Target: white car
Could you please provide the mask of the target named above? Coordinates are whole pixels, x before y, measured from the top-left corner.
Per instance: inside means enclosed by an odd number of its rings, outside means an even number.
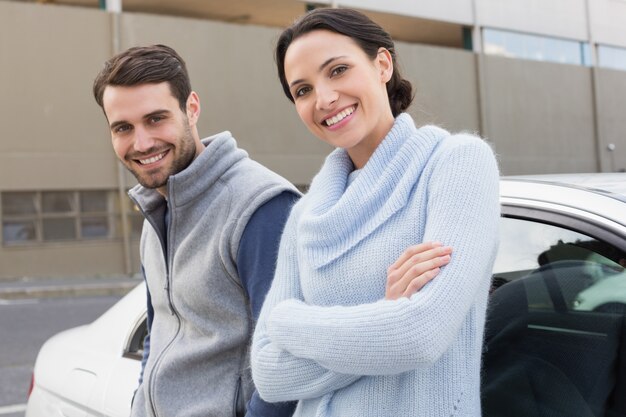
[[[485,336],[483,390],[483,416],[488,417],[531,417],[536,416],[589,417],[593,416],[626,417],[626,244],[626,173],[508,177],[501,181],[502,216],[500,250],[496,262]],[[81,416],[128,417],[132,397],[137,385],[143,341],[145,334],[145,287],[141,284],[92,324],[60,333],[45,343],[38,356],[34,371],[34,386],[27,405],[26,417]]]
[[[45,342],[38,355],[34,370],[32,390],[27,404],[26,417],[44,417],[129,416],[131,401],[138,384],[143,348],[143,342],[146,332],[146,293],[145,284],[141,283],[101,316],[91,324],[64,331],[54,336]]]

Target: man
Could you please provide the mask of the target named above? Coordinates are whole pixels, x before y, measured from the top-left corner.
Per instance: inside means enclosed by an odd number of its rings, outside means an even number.
[[[249,344],[254,324],[273,276],[280,235],[290,209],[298,196],[297,190],[283,178],[249,159],[245,151],[238,149],[232,136],[226,132],[201,140],[197,128],[200,111],[200,98],[192,90],[184,61],[173,49],[162,45],[131,48],[108,60],[94,82],[94,97],[104,112],[109,125],[114,150],[118,158],[135,176],[140,184],[128,193],[145,216],[140,248],[143,269],[148,291],[148,330],[139,386],[131,410],[132,417],[177,416],[291,416],[294,404],[267,404],[255,393],[249,370]]]

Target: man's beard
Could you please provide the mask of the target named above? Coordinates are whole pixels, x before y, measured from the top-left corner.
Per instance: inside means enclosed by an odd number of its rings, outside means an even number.
[[[127,167],[141,185],[146,188],[151,189],[155,189],[163,187],[167,184],[169,177],[182,171],[188,167],[195,158],[196,150],[195,141],[188,123],[184,123],[184,132],[180,137],[175,148],[170,148],[168,152],[174,152],[174,158],[169,168],[165,167],[157,168],[153,174],[144,171],[138,172],[131,168],[127,163]],[[149,149],[146,153],[148,154],[154,151]]]

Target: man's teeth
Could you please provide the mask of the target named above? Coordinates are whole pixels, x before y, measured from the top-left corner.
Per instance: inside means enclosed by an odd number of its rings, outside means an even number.
[[[139,162],[144,165],[156,162],[160,160],[164,157],[165,153],[162,153],[160,154],[150,158],[144,159],[140,159]]]
[[[354,106],[344,110],[331,118],[325,120],[327,126],[331,126],[339,122],[345,118],[353,113],[355,109],[355,107]]]

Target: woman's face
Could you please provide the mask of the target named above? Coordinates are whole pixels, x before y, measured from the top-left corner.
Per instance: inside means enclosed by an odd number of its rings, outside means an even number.
[[[286,79],[299,116],[310,131],[320,139],[336,147],[346,148],[356,168],[362,168],[392,126],[394,121],[386,90],[386,84],[393,72],[393,63],[388,51],[382,47],[373,60],[349,37],[326,30],[315,30],[299,37],[291,43],[286,52],[284,66]]]

